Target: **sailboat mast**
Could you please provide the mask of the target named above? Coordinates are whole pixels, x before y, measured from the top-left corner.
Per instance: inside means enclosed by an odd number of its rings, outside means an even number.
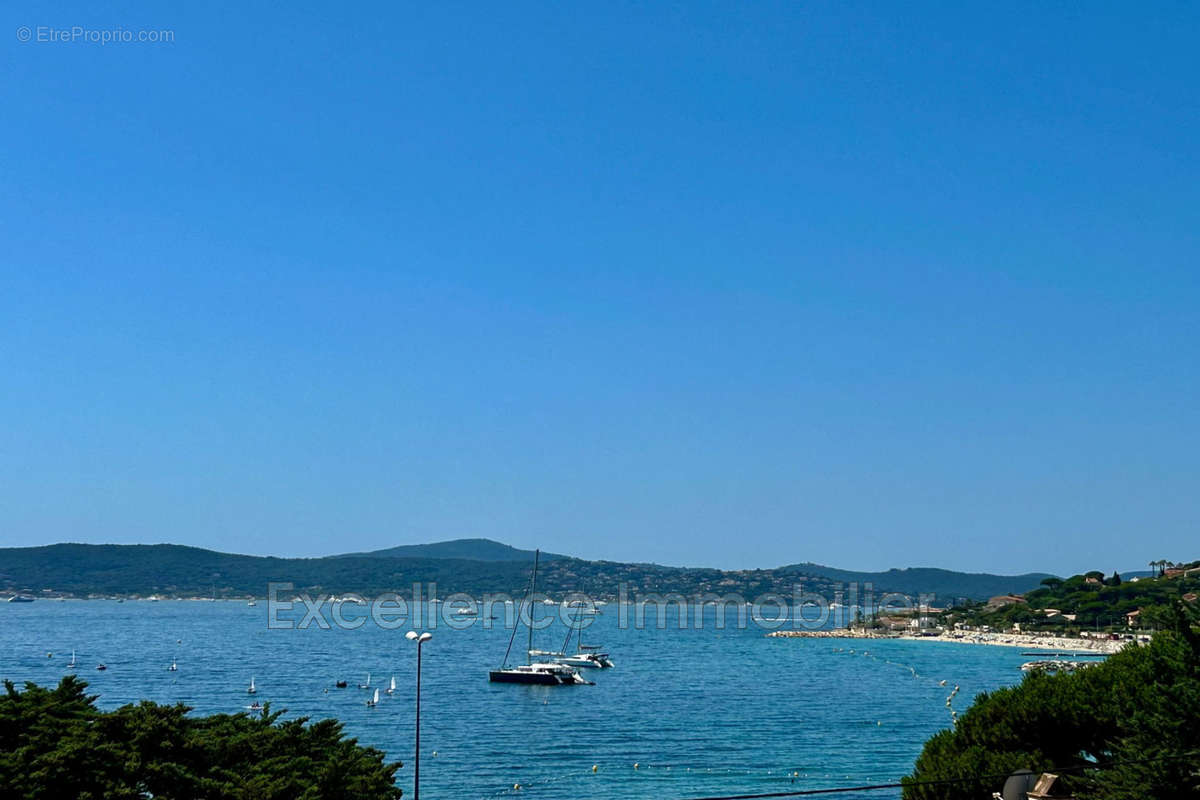
[[[532,646],[534,622],[534,596],[536,592],[536,579],[540,553],[540,549],[535,549],[535,559],[532,573],[529,599],[530,609],[530,614],[528,635],[527,658],[527,663],[532,663],[532,657],[530,653]]]
[[[521,611],[523,610],[525,603],[530,601],[533,588],[533,582],[536,572],[536,566],[535,570],[531,571],[530,580],[527,584],[525,596],[523,598],[521,604],[517,609],[517,616],[510,635],[510,640],[506,649],[504,659],[501,665],[501,669],[506,668],[508,664],[508,659],[517,634],[521,619]],[[532,615],[532,602],[530,612]],[[535,552],[535,563],[537,557]]]

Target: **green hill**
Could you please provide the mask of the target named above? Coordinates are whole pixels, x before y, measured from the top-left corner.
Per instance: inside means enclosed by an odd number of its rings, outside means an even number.
[[[981,573],[965,573],[936,568],[895,568],[881,572],[867,572],[844,570],[811,563],[803,563],[780,568],[808,575],[819,576],[845,583],[871,583],[877,587],[890,587],[886,590],[912,594],[929,591],[926,587],[936,586],[939,598],[965,598],[980,599],[1000,595],[1024,592],[1039,586],[1044,579],[1054,577],[1047,573],[1028,573],[1012,576]]]
[[[427,558],[434,559],[449,558],[482,561],[532,561],[535,553],[531,550],[523,550],[485,538],[467,538],[427,544],[405,545],[367,552],[344,554],[351,557]],[[543,562],[566,557],[557,554],[542,552],[540,557]]]
[[[0,548],[0,591],[69,596],[151,595],[219,597],[264,596],[269,582],[292,582],[297,591],[342,594],[354,592],[370,595],[391,591],[411,594],[412,583],[436,583],[439,596],[461,591],[477,596],[490,592],[520,593],[528,580],[529,561],[521,557],[478,559],[384,555],[390,551],[306,559],[247,556],[176,545],[111,545],[59,544],[28,548]],[[652,592],[682,594],[686,596],[739,594],[749,600],[771,591],[790,599],[796,585],[831,599],[847,580],[870,581],[875,592],[931,593],[941,603],[961,597],[982,598],[992,594],[1025,591],[1037,586],[1041,576],[970,575],[939,570],[895,570],[883,573],[849,572],[811,565],[738,571],[585,560],[556,555],[542,566],[538,587],[555,596],[575,590],[602,597],[616,597],[623,589],[630,598]],[[432,546],[420,552],[446,553],[463,551]],[[491,548],[487,552],[511,555],[528,551]]]
[[[1024,594],[1023,600],[995,608],[981,604],[955,609],[945,621],[975,626],[987,625],[997,629],[1007,629],[1017,623],[1024,630],[1124,629],[1130,625],[1149,628],[1161,625],[1171,607],[1180,600],[1193,604],[1200,591],[1200,561],[1179,565],[1161,577],[1139,577],[1126,580],[1118,573],[1106,577],[1102,571],[1094,571],[1062,579],[1052,577],[1043,580],[1040,587]],[[1132,612],[1139,612],[1136,618],[1126,617]]]

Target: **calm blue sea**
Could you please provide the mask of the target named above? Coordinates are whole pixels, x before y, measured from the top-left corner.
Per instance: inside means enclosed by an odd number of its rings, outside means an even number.
[[[945,699],[955,684],[962,686],[954,705],[961,713],[976,693],[1019,682],[1019,649],[924,642],[765,638],[762,628],[716,630],[711,615],[702,629],[620,629],[616,607],[609,605],[584,635],[585,641],[604,644],[617,668],[586,671],[596,686],[532,687],[488,683],[486,672],[501,660],[510,634],[502,627],[453,630],[439,624],[423,651],[422,786],[426,798],[686,798],[894,782],[908,772],[926,737],[951,723]],[[199,712],[237,712],[249,704],[246,686],[253,676],[261,699],[293,716],[337,717],[358,740],[405,762],[399,783],[411,797],[415,648],[402,633],[368,624],[356,630],[268,630],[266,603],[178,601],[45,601],[0,605],[0,678],[56,684],[75,648],[79,674],[107,709],[145,698],[164,703],[183,702]],[[371,710],[364,705],[368,692],[355,688],[369,673],[376,687],[395,675],[399,690]],[[561,645],[561,626],[539,634],[535,646],[555,650]],[[898,797],[897,790],[858,795],[873,798]],[[350,689],[334,689],[336,679],[348,680]],[[167,671],[174,657],[179,671]]]

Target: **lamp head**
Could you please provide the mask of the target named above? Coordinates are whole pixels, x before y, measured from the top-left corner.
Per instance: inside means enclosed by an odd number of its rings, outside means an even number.
[[[418,635],[415,631],[409,630],[405,635],[408,640],[412,641],[418,639]]]
[[[423,632],[418,638],[418,643],[422,643],[427,641],[432,638],[432,634],[428,632]]]

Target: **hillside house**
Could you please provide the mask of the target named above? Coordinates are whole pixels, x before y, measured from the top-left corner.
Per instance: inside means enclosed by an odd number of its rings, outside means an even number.
[[[1018,603],[1023,603],[1025,598],[1021,595],[1000,595],[989,598],[985,606],[986,610],[991,611],[997,610],[1006,606]]]

